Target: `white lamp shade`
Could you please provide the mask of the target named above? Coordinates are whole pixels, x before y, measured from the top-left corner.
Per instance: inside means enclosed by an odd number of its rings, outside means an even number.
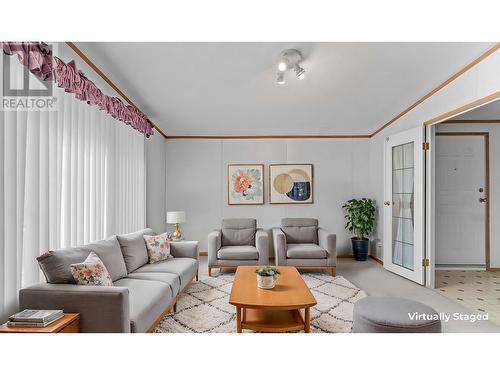
[[[186,215],[184,211],[170,211],[168,212],[167,213],[167,223],[174,224],[181,223],[185,223],[186,221]]]

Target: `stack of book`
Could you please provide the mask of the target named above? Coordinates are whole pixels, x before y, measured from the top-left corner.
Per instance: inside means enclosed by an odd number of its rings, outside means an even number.
[[[63,317],[63,310],[35,310],[27,309],[9,317],[9,322],[8,320],[7,326],[16,327],[44,327]]]

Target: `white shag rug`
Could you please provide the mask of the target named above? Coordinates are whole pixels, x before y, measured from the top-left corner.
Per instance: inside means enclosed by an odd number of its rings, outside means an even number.
[[[229,298],[234,277],[234,273],[223,273],[213,277],[203,276],[198,282],[194,282],[177,303],[177,313],[171,313],[162,320],[155,329],[154,333],[236,333],[236,307],[229,304]],[[341,276],[333,277],[329,275],[305,273],[301,275],[317,301],[317,305],[311,308],[311,332],[342,333],[348,333],[352,331],[353,307],[355,302],[367,296],[367,294]]]

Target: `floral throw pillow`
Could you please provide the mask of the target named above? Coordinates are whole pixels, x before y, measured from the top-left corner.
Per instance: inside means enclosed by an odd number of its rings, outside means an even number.
[[[91,252],[85,260],[81,263],[71,264],[70,269],[72,275],[78,285],[86,285],[109,286],[113,286],[112,280],[107,269],[102,261],[95,252]]]
[[[172,257],[170,250],[170,244],[167,238],[167,233],[157,235],[143,235],[146,245],[148,254],[149,262],[150,264],[159,262],[167,259]]]

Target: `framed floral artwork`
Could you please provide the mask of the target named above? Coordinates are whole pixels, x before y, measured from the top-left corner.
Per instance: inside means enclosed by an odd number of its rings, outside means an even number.
[[[228,164],[227,176],[228,184],[228,205],[259,205],[264,204],[264,180],[263,176],[264,172],[264,164]]]
[[[269,164],[270,198],[270,204],[313,203],[313,164]]]

